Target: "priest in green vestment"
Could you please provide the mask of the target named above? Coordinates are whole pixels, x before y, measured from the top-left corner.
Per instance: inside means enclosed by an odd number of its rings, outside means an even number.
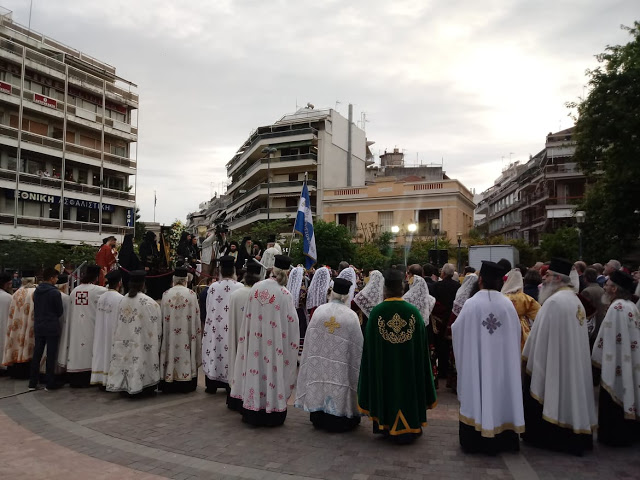
[[[410,443],[422,434],[422,427],[427,425],[426,410],[436,406],[436,394],[428,351],[425,324],[417,308],[402,299],[403,287],[403,274],[398,270],[392,269],[385,272],[384,295],[385,300],[371,311],[366,329],[358,389],[358,403],[360,411],[370,417],[373,422],[373,433],[381,433],[397,443]]]

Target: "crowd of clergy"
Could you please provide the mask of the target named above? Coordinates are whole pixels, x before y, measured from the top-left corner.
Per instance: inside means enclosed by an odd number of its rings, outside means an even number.
[[[414,442],[427,424],[427,411],[436,407],[438,379],[442,377],[459,398],[459,441],[464,452],[492,454],[519,450],[520,442],[579,455],[592,448],[594,432],[601,443],[624,447],[640,440],[640,323],[634,278],[621,269],[610,269],[601,288],[592,272],[578,272],[571,262],[556,258],[544,267],[532,296],[525,293],[522,268],[512,268],[508,262],[483,262],[480,270],[457,274],[449,263],[439,273],[430,266],[370,272],[362,283],[355,268],[342,261],[338,272],[324,266],[308,271],[301,266],[291,268],[291,259],[275,248],[272,254],[243,261],[242,282],[237,279],[237,256],[226,255],[219,258],[218,278],[198,294],[188,287],[187,268],[175,268],[172,285],[157,301],[145,294],[145,270],[129,271],[127,289],[123,289],[121,271],[116,268],[105,274],[100,265],[88,265],[78,287],[67,293],[68,279],[54,268],[46,269],[38,286],[34,277],[23,276],[22,286],[12,293],[10,275],[0,274],[0,351],[3,374],[30,380],[27,388],[53,390],[68,383],[72,387],[100,386],[103,390],[134,396],[194,392],[202,366],[207,393],[225,392],[227,406],[250,425],[274,427],[283,424],[291,404],[309,413],[314,428],[343,433],[358,426],[363,415],[370,418],[374,432],[400,444]]]

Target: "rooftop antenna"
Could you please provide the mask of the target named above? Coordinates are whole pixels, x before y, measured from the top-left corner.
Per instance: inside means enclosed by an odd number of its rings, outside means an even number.
[[[30,3],[29,15],[28,28],[30,31],[31,20],[32,16],[32,12],[33,0],[31,0]]]
[[[336,100],[335,105],[335,106],[334,110],[338,111],[337,110],[338,105],[342,103],[343,102],[341,102],[338,100]]]
[[[366,133],[366,123],[369,122],[366,118],[367,114],[366,112],[361,112],[361,126],[362,130]]]

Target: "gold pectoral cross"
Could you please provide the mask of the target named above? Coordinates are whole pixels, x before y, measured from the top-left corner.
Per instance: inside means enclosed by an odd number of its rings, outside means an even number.
[[[336,328],[340,328],[340,324],[335,321],[335,317],[332,316],[328,322],[324,322],[324,326],[329,330],[329,333],[333,334]]]

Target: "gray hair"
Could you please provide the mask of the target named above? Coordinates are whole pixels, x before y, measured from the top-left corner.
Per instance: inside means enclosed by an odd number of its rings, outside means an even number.
[[[276,267],[273,267],[271,273],[271,278],[274,278],[280,286],[286,287],[288,280],[288,270],[284,270]]]
[[[620,262],[614,259],[611,259],[607,264],[616,270],[620,270],[621,268],[622,267]]]
[[[21,283],[22,287],[33,287],[36,282],[36,278],[34,277],[23,277]]]
[[[333,291],[332,291],[330,295],[330,300],[338,300],[342,303],[346,305],[350,296],[347,294],[340,294]]]
[[[455,267],[452,263],[448,263],[444,265],[442,269],[442,273],[444,276],[451,277],[454,275],[455,271]]]
[[[187,285],[188,281],[187,277],[183,277],[173,276],[173,285],[176,286],[180,285],[185,286]]]

